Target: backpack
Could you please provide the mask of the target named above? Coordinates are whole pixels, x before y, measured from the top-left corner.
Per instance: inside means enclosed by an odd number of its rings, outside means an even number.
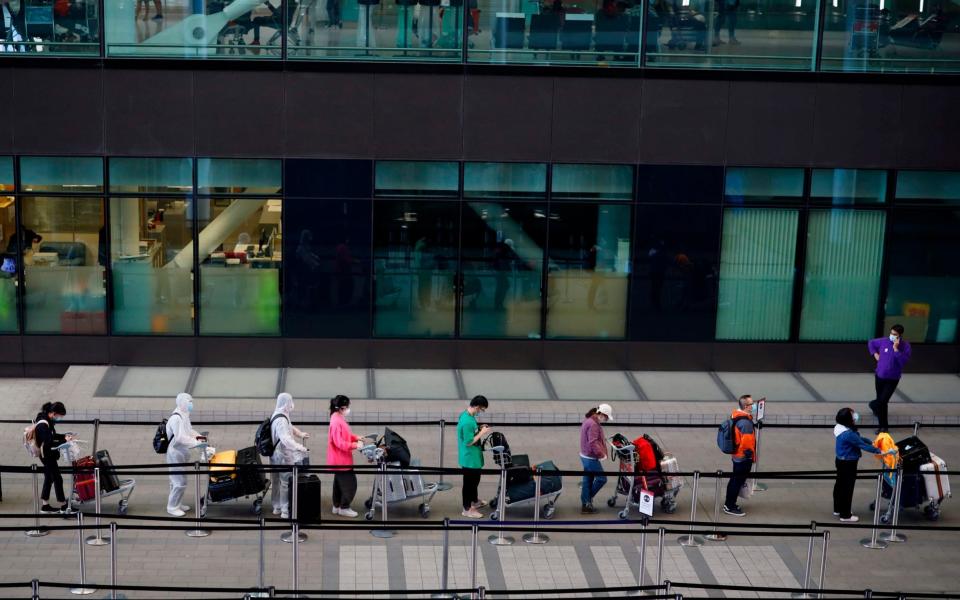
[[[265,457],[270,457],[275,453],[276,443],[273,439],[272,432],[272,424],[277,418],[282,417],[289,420],[285,415],[279,414],[264,420],[258,427],[255,434],[254,444],[259,454]]]
[[[37,443],[36,432],[36,427],[41,423],[45,423],[49,428],[49,423],[45,420],[38,420],[37,422],[33,423],[24,429],[22,441],[25,449],[32,458],[42,458],[42,450]]]
[[[645,433],[641,437],[649,443],[652,449],[659,469],[659,465],[666,455],[659,445],[650,435]]]
[[[720,450],[726,454],[735,454],[737,450],[737,446],[735,436],[736,423],[740,420],[750,418],[745,416],[740,416],[733,418],[729,418],[723,421],[720,425],[717,432],[717,444]]]

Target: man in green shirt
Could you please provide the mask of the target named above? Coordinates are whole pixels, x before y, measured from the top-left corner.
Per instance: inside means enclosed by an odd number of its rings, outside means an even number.
[[[463,469],[462,501],[463,507],[462,516],[477,519],[484,518],[478,509],[487,504],[479,500],[478,491],[483,463],[483,452],[480,444],[483,436],[491,430],[488,425],[477,426],[476,416],[488,409],[488,401],[483,395],[477,395],[470,402],[468,407],[460,416],[458,420],[457,431],[459,466]]]

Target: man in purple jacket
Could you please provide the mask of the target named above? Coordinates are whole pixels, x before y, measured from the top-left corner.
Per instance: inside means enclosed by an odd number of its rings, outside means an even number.
[[[876,399],[870,402],[869,406],[878,420],[879,426],[876,433],[888,431],[888,404],[900,380],[903,367],[911,357],[911,348],[910,343],[903,339],[904,327],[896,323],[891,329],[888,337],[869,340],[867,349],[877,362],[875,377]]]

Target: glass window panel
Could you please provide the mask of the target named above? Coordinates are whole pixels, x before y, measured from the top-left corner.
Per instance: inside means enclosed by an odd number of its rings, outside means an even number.
[[[26,333],[86,334],[106,334],[106,292],[105,288],[106,234],[103,201],[99,198],[77,197],[26,197],[21,199],[23,228],[21,232],[24,268]]]
[[[44,191],[70,193],[99,192],[103,189],[103,180],[102,159],[98,157],[21,157],[20,162],[21,185],[22,191],[33,192]]]
[[[163,20],[157,19],[153,1],[105,1],[106,52],[108,56],[267,60],[281,59],[283,19],[297,30],[299,2],[291,0],[275,0],[269,3],[262,0],[193,0],[179,3],[163,2]]]
[[[288,57],[292,59],[313,60],[389,60],[443,62],[460,62],[464,14],[463,1],[435,0],[401,0],[397,1],[363,0],[354,1],[332,0],[323,4],[318,2],[304,15],[303,11],[291,21],[293,25],[288,40]]]
[[[558,164],[553,166],[552,181],[552,199],[575,199],[632,200],[634,172],[632,166],[624,165],[588,165]]]
[[[282,202],[278,199],[219,199],[201,198],[197,202],[199,226],[198,249],[200,265],[200,335],[280,335],[280,271],[282,251],[281,214]]]
[[[546,165],[538,163],[466,163],[464,167],[464,192],[466,197],[510,198],[543,198],[546,192]]]
[[[812,70],[817,31],[818,3],[810,0],[796,0],[764,4],[761,11],[757,4],[730,0],[650,0],[645,20],[646,67],[685,68],[776,70]]]
[[[775,341],[789,339],[792,298],[794,282],[797,230],[799,210],[793,209],[769,209],[731,208],[724,211],[716,337],[720,340],[752,340]]]
[[[875,331],[886,213],[878,211],[832,210],[818,209],[809,212],[802,309],[799,336],[802,341],[860,341],[870,338]]]
[[[14,180],[13,157],[0,157],[0,191],[13,191],[15,179]]]
[[[351,198],[369,199],[372,194],[373,172],[373,162],[368,160],[327,159],[297,159],[287,158],[285,162],[285,197],[326,198],[334,198],[338,199]]]
[[[811,198],[814,202],[821,203],[827,202],[837,205],[866,204],[881,204],[885,202],[886,194],[887,172],[880,170],[842,169],[813,169],[811,180]]]
[[[449,162],[382,161],[378,161],[375,166],[375,192],[377,196],[394,196],[399,197],[422,196],[446,196],[455,195],[459,188],[459,171],[457,163]]]
[[[960,53],[957,42],[960,37],[956,28],[947,25],[951,22],[949,4],[928,0],[881,0],[869,3],[858,0],[830,0],[826,5],[823,39],[821,70],[827,71],[938,72],[960,72]]]
[[[374,203],[374,335],[389,337],[452,337],[454,333],[454,281],[457,265],[459,205],[451,202],[415,201],[384,201]]]
[[[111,230],[111,257],[113,300],[113,334],[193,335],[193,219],[191,201],[181,198],[112,198],[110,202]]]
[[[56,2],[49,0],[20,0],[12,2],[4,2],[6,13],[2,15],[4,21],[5,37],[0,50],[6,54],[29,54],[35,56],[99,56],[99,42],[100,22],[98,4],[95,0],[72,0],[68,2]]]
[[[0,257],[0,333],[18,333],[16,284],[17,271],[22,263],[18,258],[18,237],[16,233],[16,205],[14,196],[0,196],[0,243],[5,250]]]
[[[636,251],[632,276],[631,317],[631,338],[638,340],[676,341],[710,341],[714,340],[721,231],[721,207],[715,206],[638,206],[636,221]]]
[[[546,332],[548,338],[603,338],[620,339],[626,336],[626,313],[628,292],[631,243],[631,206],[608,204],[558,204],[551,207],[549,215],[549,253]]]
[[[703,204],[720,203],[723,197],[724,179],[724,167],[673,165],[639,165],[638,170],[638,198],[641,203],[659,203],[682,204],[699,203]]]
[[[199,193],[266,195],[281,193],[282,181],[281,161],[274,159],[205,159],[198,159],[197,165]]]
[[[764,202],[799,202],[803,195],[803,169],[771,168],[727,168],[725,182],[725,198],[727,203]]]
[[[896,199],[902,201],[919,202],[933,204],[960,204],[960,172],[910,171],[900,171],[897,175]]]
[[[372,203],[369,198],[365,200],[307,199],[285,200],[284,208],[287,233],[285,237],[284,294],[284,331],[289,337],[362,338],[370,336],[370,264]]]
[[[546,203],[501,203],[476,201],[463,203],[461,327],[460,336],[466,337],[517,338],[540,338],[542,270],[547,228]]]
[[[885,318],[882,332],[888,331],[895,322],[905,325],[905,338],[911,341],[935,343],[953,343],[958,340],[957,332],[960,319],[960,210],[902,209],[891,213],[890,236],[888,241],[889,283],[884,306]]]
[[[191,194],[193,187],[192,161],[188,158],[110,158],[109,163],[109,185],[111,191],[119,193],[168,193]]]

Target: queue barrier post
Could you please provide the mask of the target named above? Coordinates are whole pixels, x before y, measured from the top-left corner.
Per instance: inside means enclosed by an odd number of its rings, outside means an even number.
[[[50,531],[43,527],[41,527],[39,518],[40,512],[39,483],[37,465],[32,463],[31,468],[33,487],[35,519],[35,525],[34,529],[25,531],[26,537],[40,537],[49,535]]]
[[[505,546],[512,545],[515,541],[513,537],[504,535],[504,528],[503,524],[506,519],[506,501],[507,471],[505,456],[501,453],[500,467],[499,490],[496,511],[499,523],[498,533],[490,535],[488,538],[489,543],[496,546]]]
[[[816,527],[816,523],[812,521],[811,526],[810,534],[808,538],[808,545],[803,580],[801,584],[803,592],[794,592],[791,596],[796,599],[814,598],[816,596],[805,591],[809,588],[813,556],[814,540]]]
[[[818,590],[818,598],[823,598],[823,592],[825,581],[828,548],[830,536],[831,535],[829,530],[825,530],[822,534],[821,563],[820,566],[820,576]]]
[[[437,484],[437,491],[449,491],[453,486],[451,483],[444,481],[444,471],[443,473],[444,463],[445,423],[445,419],[439,419],[439,441],[438,464],[440,471],[439,480]]]
[[[897,479],[892,499],[893,505],[892,509],[891,528],[889,532],[880,532],[880,538],[891,543],[901,543],[907,541],[907,536],[897,531],[899,521],[900,509],[904,475],[902,465],[897,468]]]
[[[680,545],[687,547],[701,547],[704,543],[703,538],[694,534],[695,528],[696,514],[698,499],[698,495],[700,476],[700,471],[694,471],[693,482],[690,516],[690,533],[677,539]]]
[[[291,530],[283,533],[280,537],[281,541],[288,543],[294,543],[294,537],[296,537],[296,543],[300,543],[304,542],[309,538],[306,533],[299,531],[299,527],[293,527],[298,523],[299,511],[298,501],[299,495],[299,466],[295,464],[291,466],[291,480],[288,486],[289,500],[288,498],[289,515],[292,521]]]
[[[112,600],[117,600],[118,563],[118,551],[117,547],[118,543],[117,526],[117,522],[111,522],[110,525],[111,542],[110,561],[110,566],[111,596]]]
[[[722,471],[717,469],[715,476],[715,496],[714,519],[715,524],[713,533],[705,535],[704,538],[711,541],[726,541],[727,535],[719,532],[719,523],[721,504],[722,493],[721,488],[721,481]]]
[[[638,573],[638,587],[641,588],[644,586],[645,578],[646,546],[646,538],[648,523],[648,517],[644,516],[641,518],[642,528],[640,534],[640,544],[639,553],[640,557]],[[642,595],[645,593],[642,589],[637,591],[637,595]]]
[[[381,503],[381,517],[383,525],[381,528],[369,531],[373,537],[384,539],[388,539],[394,537],[395,531],[388,529],[387,524],[389,520],[388,514],[388,493],[389,485],[386,459],[380,461],[377,478],[379,482],[375,488],[373,497],[371,510],[375,509],[376,499],[376,488],[379,487]]]
[[[189,537],[207,537],[212,533],[208,530],[202,529],[203,510],[201,492],[201,483],[200,462],[195,462],[195,515],[196,529],[186,531],[185,535]]]
[[[443,591],[432,595],[431,598],[440,599],[446,599],[453,598],[453,595],[447,593],[449,576],[449,518],[444,518],[443,522],[442,543],[441,570],[441,582],[440,586]]]
[[[102,546],[110,544],[110,538],[101,535],[101,516],[102,512],[100,467],[94,467],[94,482],[95,490],[94,495],[96,518],[96,530],[94,535],[90,536],[86,539],[86,544],[93,546]]]
[[[78,538],[79,556],[80,580],[79,586],[70,588],[71,593],[77,595],[89,595],[95,593],[96,588],[91,588],[86,586],[86,574],[85,545],[83,537],[83,513],[78,511],[77,514]]]
[[[860,544],[864,547],[870,549],[884,549],[888,546],[887,542],[878,539],[881,507],[880,508],[881,501],[883,474],[881,473],[877,475],[876,494],[874,504],[873,526],[870,538],[864,538],[860,540]]]
[[[657,556],[656,579],[656,585],[660,586],[662,582],[663,551],[664,547],[665,528],[661,527],[658,530],[658,538],[657,545],[658,549]]]
[[[756,450],[754,455],[755,459],[753,465],[754,472],[760,472],[759,460],[760,454],[761,434],[763,426],[763,422],[761,418],[756,424],[756,429],[755,433],[756,441],[755,446]],[[755,492],[760,491],[767,491],[768,487],[767,484],[759,482],[758,478],[753,478],[752,490]]]
[[[537,545],[549,543],[549,536],[539,533],[539,523],[541,508],[540,506],[541,494],[542,468],[538,466],[535,475],[534,519],[533,532],[523,535],[522,538],[525,543]]]

